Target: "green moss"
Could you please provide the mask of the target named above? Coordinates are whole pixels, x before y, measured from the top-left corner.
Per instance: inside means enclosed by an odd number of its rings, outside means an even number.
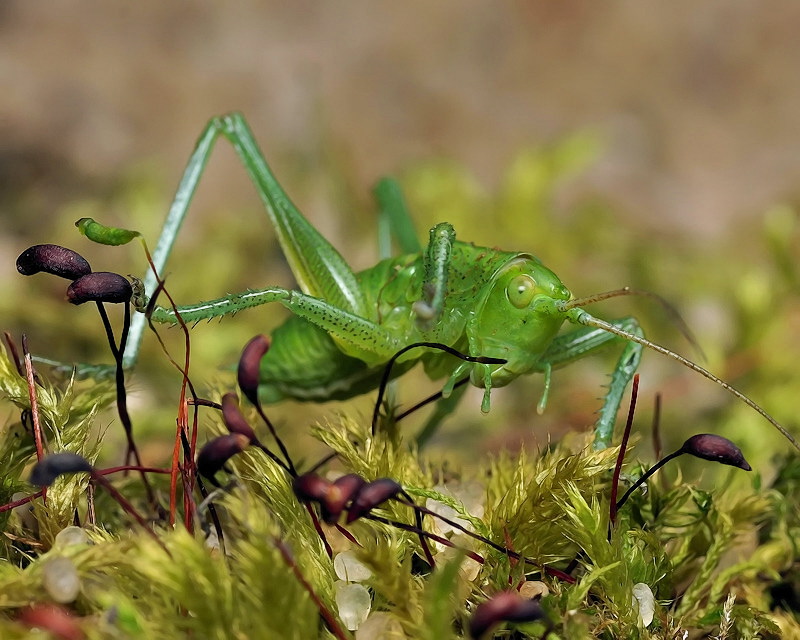
[[[800,632],[795,613],[799,608],[800,472],[796,456],[773,457],[786,446],[749,407],[702,398],[707,383],[691,377],[685,403],[670,391],[661,423],[667,450],[693,432],[723,433],[742,446],[755,474],[683,459],[665,468],[629,500],[612,526],[609,517],[612,476],[618,448],[594,451],[581,429],[590,422],[601,380],[602,367],[583,362],[557,373],[547,415],[535,423],[564,425],[550,446],[486,453],[476,443],[477,408],[471,405],[445,427],[436,449],[421,452],[409,444],[415,427],[401,425],[391,436],[370,433],[369,404],[346,406],[338,416],[328,407],[321,422],[290,406],[278,421],[302,470],[313,465],[317,451],[336,451],[335,472],[396,479],[419,505],[440,503],[494,546],[460,533],[447,533],[462,550],[439,555],[434,572],[425,565],[419,535],[391,524],[415,525],[413,509],[392,500],[372,512],[389,523],[362,519],[346,527],[361,546],[356,547],[332,527],[323,527],[335,552],[351,547],[373,573],[367,581],[373,611],[389,614],[383,622],[407,638],[462,638],[478,603],[527,579],[544,582],[549,592],[541,602],[554,624],[549,638],[578,638],[789,637]],[[23,607],[52,601],[43,577],[52,558],[70,558],[82,584],[77,600],[65,604],[89,638],[331,638],[321,613],[337,618],[336,572],[306,508],[298,502],[286,473],[252,447],[229,462],[236,482],[213,497],[225,539],[217,540],[207,507],[199,509],[191,532],[151,508],[138,476],[114,477],[114,485],[152,521],[160,546],[100,489],[90,506],[85,473],[60,479],[29,506],[0,513],[0,637],[22,638],[32,633],[16,621]],[[682,299],[698,319],[723,317],[725,341],[713,342],[714,328],[697,327],[712,370],[721,371],[781,419],[792,418],[800,375],[797,366],[798,268],[792,258],[800,241],[800,224],[793,208],[779,207],[740,234],[762,239],[740,252],[737,237],[693,253],[691,241],[652,246],[621,228],[601,202],[580,202],[569,215],[553,216],[556,189],[596,154],[596,142],[582,135],[550,148],[523,152],[513,161],[498,193],[488,193],[461,167],[441,162],[411,170],[405,180],[420,220],[450,219],[463,239],[478,238],[489,214],[497,221],[498,244],[532,251],[558,267],[577,295],[628,284]],[[36,392],[48,452],[73,451],[92,461],[119,460],[119,424],[108,408],[115,398],[111,384],[43,376]],[[0,389],[10,416],[0,431],[0,502],[36,492],[26,479],[36,456],[32,434],[18,416],[30,407],[28,386],[2,351],[0,355]],[[520,380],[492,413],[495,423],[483,433],[530,430],[540,383]],[[163,403],[143,394],[155,406],[155,418],[135,413],[139,446],[174,429],[174,401]],[[627,454],[622,483],[628,484],[653,462],[643,426],[635,427],[643,434]],[[632,600],[636,584],[647,585],[656,599],[654,620],[645,627]],[[215,327],[214,365],[240,348],[242,328],[230,339],[225,325]],[[54,544],[58,532],[77,521],[84,525],[93,543],[64,548]],[[659,313],[643,306],[644,323],[657,339],[677,333]],[[225,430],[214,413],[203,414],[200,441]],[[542,637],[544,624],[513,624],[517,638]],[[169,478],[151,475],[155,490],[166,509]],[[174,392],[181,379],[168,367],[155,376]],[[428,514],[423,529],[439,536],[446,527]],[[483,559],[476,576],[468,572],[468,552]],[[233,384],[225,373],[216,374],[218,391]],[[170,453],[160,448],[149,455],[169,465]],[[573,583],[556,571],[566,571],[574,561]],[[229,251],[232,269],[243,256]],[[506,627],[498,627],[495,637],[510,637]],[[65,334],[78,345],[89,338]],[[201,358],[192,365],[209,372]],[[177,520],[183,517],[180,491]]]

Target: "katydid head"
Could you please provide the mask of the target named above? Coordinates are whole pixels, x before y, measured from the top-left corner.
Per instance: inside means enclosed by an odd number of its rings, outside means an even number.
[[[503,386],[520,375],[536,370],[536,363],[558,332],[567,315],[556,310],[556,303],[569,301],[571,293],[554,273],[531,255],[521,253],[505,264],[492,276],[467,328],[471,352],[507,360],[504,365],[476,365],[472,371],[472,382],[478,386],[486,386],[486,372],[491,371],[491,386]]]

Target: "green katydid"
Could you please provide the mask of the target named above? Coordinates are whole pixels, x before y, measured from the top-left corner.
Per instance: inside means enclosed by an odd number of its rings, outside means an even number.
[[[503,386],[523,374],[538,372],[544,374],[544,391],[538,409],[543,410],[550,385],[551,371],[615,342],[624,345],[596,424],[596,446],[610,445],[615,417],[625,389],[638,366],[643,346],[656,350],[719,384],[759,413],[800,449],[794,438],[762,408],[739,391],[695,363],[645,338],[634,317],[607,322],[591,315],[581,306],[628,290],[576,299],[552,271],[530,254],[489,249],[458,241],[450,223],[438,223],[431,231],[428,246],[423,250],[416,240],[396,184],[384,179],[375,190],[380,206],[379,228],[384,247],[393,232],[404,254],[357,273],[294,206],[268,166],[246,122],[239,113],[213,118],[204,130],[189,161],[152,258],[161,274],[217,138],[222,135],[232,144],[257,189],[300,290],[271,287],[177,308],[185,323],[217,317],[270,302],[281,302],[293,315],[273,333],[272,346],[262,362],[262,395],[267,403],[286,398],[319,401],[348,398],[377,388],[386,364],[399,349],[418,342],[439,342],[469,355],[502,358],[505,364],[456,361],[446,353],[412,350],[401,357],[394,373],[399,376],[421,360],[430,378],[447,377],[443,395],[468,378],[473,385],[484,388],[482,411],[489,411],[491,388]],[[146,320],[137,313],[125,354],[126,367],[134,364]],[[155,305],[150,318],[155,322],[175,323],[175,310]],[[158,280],[150,270],[143,285],[150,296]],[[579,326],[573,332],[559,333],[565,321]]]

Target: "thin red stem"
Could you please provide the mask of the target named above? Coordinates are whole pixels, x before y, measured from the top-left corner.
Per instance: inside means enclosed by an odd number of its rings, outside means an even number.
[[[97,470],[97,474],[104,476],[115,473],[129,471],[135,471],[145,473],[170,474],[172,470],[168,468],[152,467],[147,467],[135,465],[122,465],[118,466]]]
[[[312,586],[307,580],[298,567],[290,551],[284,542],[277,538],[273,538],[273,542],[287,565],[292,571],[300,583],[305,589],[317,607],[320,614],[331,632],[339,640],[350,640],[350,637],[341,626],[333,614],[323,602]]]
[[[37,457],[37,461],[41,461],[44,456],[43,441],[39,413],[35,379],[30,351],[28,350],[27,337],[24,333],[22,336],[22,344],[24,357],[25,371],[28,387],[34,438]],[[43,500],[46,502],[46,487],[42,491]]]
[[[0,506],[0,513],[7,511],[26,504],[44,495],[45,490],[41,489],[35,493],[23,498],[11,502],[4,505]]]

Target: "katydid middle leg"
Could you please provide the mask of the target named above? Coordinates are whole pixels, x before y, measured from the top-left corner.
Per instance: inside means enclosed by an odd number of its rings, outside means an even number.
[[[232,314],[242,310],[278,301],[296,316],[304,319],[327,332],[340,346],[343,352],[352,357],[356,357],[373,366],[385,362],[397,351],[405,345],[395,336],[375,322],[340,308],[326,301],[297,291],[276,287],[270,287],[185,306],[179,306],[177,310],[184,322],[191,323]],[[177,322],[174,309],[157,306],[152,311],[151,318],[154,322],[169,323]]]

